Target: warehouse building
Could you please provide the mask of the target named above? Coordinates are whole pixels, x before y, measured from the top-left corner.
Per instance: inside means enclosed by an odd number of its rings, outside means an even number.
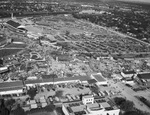
[[[0,95],[2,95],[7,96],[5,95],[9,96],[14,95],[20,96],[19,95],[24,93],[23,90],[24,86],[22,82],[23,81],[17,81],[13,82],[6,82],[0,83]]]
[[[104,77],[103,77],[101,73],[96,73],[98,74],[91,74],[91,78],[95,79],[97,81],[96,84],[99,85],[107,85],[107,82]]]

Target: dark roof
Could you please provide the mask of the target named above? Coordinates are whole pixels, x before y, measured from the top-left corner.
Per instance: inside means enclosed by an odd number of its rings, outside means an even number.
[[[12,87],[1,89],[0,88],[0,92],[6,91],[17,90],[23,89],[23,87],[19,86],[21,87]]]
[[[74,77],[70,77],[58,78],[54,78],[54,82],[65,81],[75,80],[86,81],[90,79],[92,79],[87,76],[76,76]],[[50,79],[43,79],[43,82],[53,82],[53,78],[48,78]]]
[[[18,89],[22,89],[23,88],[23,84],[22,81],[17,81],[13,82],[6,82],[0,83],[0,91],[14,90]]]
[[[53,78],[57,78],[59,77],[55,74],[51,74],[47,75],[42,75],[42,78],[45,79]]]
[[[150,73],[144,73],[143,74],[139,74],[136,76],[142,79],[150,79]]]
[[[70,55],[68,54],[59,54],[52,57],[57,58],[58,58],[58,61],[71,61],[72,59]]]
[[[134,74],[137,73],[133,70],[123,70],[122,72],[125,74]]]
[[[35,80],[29,80],[25,81],[25,84],[31,84],[42,83],[43,82],[42,79],[39,79]]]
[[[67,107],[67,109],[69,113],[73,113],[73,109],[72,111],[71,107]]]
[[[92,75],[94,76],[97,81],[101,82],[102,81],[107,81],[101,76],[103,75],[97,74]]]
[[[97,82],[95,79],[92,79],[88,80],[88,82],[89,84],[93,84]]]
[[[10,20],[6,22],[6,23],[15,28],[19,27],[21,24],[18,23],[13,21],[14,20]]]
[[[0,83],[0,90],[2,88],[15,87],[22,86],[23,88],[23,84],[22,81],[17,81],[13,82],[6,82]]]

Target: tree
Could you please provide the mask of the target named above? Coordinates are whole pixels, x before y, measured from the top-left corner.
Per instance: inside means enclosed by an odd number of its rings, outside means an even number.
[[[56,90],[55,96],[59,98],[61,98],[63,95],[63,90],[58,90],[57,92]]]
[[[116,104],[120,106],[122,103],[126,101],[127,100],[121,97],[115,97],[114,100]]]
[[[0,101],[0,115],[9,115],[10,113],[10,111],[6,108],[4,103],[4,99],[3,99],[1,100]]]
[[[120,109],[121,109],[127,112],[128,111],[129,111],[133,110],[134,104],[134,103],[128,100],[125,101],[121,103],[123,104],[120,105]]]
[[[45,109],[47,112],[53,112],[55,108],[55,105],[51,104],[50,104],[46,106]]]
[[[29,88],[31,89],[27,90],[27,94],[29,95],[31,99],[35,99],[34,98],[36,94],[37,90],[36,88]]]
[[[91,86],[90,88],[92,92],[97,93],[95,94],[99,93],[99,89],[100,90],[98,86]]]
[[[15,115],[27,115],[24,110],[25,109],[21,109],[23,108],[19,105],[21,104],[18,104],[16,109],[12,111],[14,112],[11,112]]]
[[[123,114],[124,115],[150,115],[150,113],[144,112],[139,110],[137,111],[128,111]]]
[[[6,100],[5,105],[8,109],[9,107],[10,112],[12,108],[16,101],[13,99],[8,99],[10,100]]]
[[[124,115],[137,115],[139,114],[135,111],[128,111],[123,114]]]

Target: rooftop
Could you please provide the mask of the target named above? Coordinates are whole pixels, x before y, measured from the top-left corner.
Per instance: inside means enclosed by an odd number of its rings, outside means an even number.
[[[122,72],[125,74],[134,74],[137,73],[133,70],[123,70]]]
[[[31,80],[29,80],[25,81],[25,84],[33,84],[40,83],[53,82],[67,81],[75,80],[86,81],[92,78],[89,77],[87,76],[81,76],[67,77],[59,78],[55,77],[58,76],[54,74],[55,76],[53,80],[53,76],[52,78],[53,74],[50,75],[45,75],[41,76],[43,77],[43,79]]]
[[[26,79],[25,84],[31,84],[42,83],[42,79],[37,79],[35,80],[27,80]]]
[[[6,92],[5,91],[18,90],[23,89],[23,87],[20,86],[16,87],[10,87],[2,89],[1,87],[0,92],[4,92],[2,91]]]
[[[105,81],[106,81],[101,74],[94,74],[91,76],[95,77],[96,80],[100,82]]]
[[[83,98],[93,98],[93,96],[91,95],[85,95],[87,96],[83,96]]]
[[[97,82],[95,79],[92,79],[88,80],[88,82],[89,84],[93,84]]]
[[[4,91],[13,90],[22,89],[23,88],[23,84],[22,81],[17,81],[13,82],[6,82],[0,83],[0,91]]]
[[[146,79],[144,80],[149,79],[150,79],[150,73],[141,73],[143,74],[139,74],[136,76],[142,79]]]
[[[18,26],[22,25],[12,20],[7,21],[6,23],[15,28],[20,27]]]

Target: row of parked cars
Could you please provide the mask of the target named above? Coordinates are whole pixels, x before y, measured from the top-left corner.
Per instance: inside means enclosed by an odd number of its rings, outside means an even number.
[[[106,96],[115,95],[115,93],[114,92],[110,90],[111,91],[104,90],[106,91],[99,91],[98,93],[94,93],[93,91],[93,95],[96,96],[105,97]]]

